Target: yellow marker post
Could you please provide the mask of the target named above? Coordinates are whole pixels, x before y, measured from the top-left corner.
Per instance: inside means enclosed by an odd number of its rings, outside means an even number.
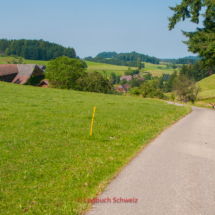
[[[95,113],[96,107],[94,107],[93,117],[92,118],[91,126],[90,137],[92,134],[93,124]]]

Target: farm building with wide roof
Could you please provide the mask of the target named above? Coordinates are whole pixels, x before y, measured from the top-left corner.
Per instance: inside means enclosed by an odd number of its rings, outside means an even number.
[[[41,67],[35,64],[0,64],[0,81],[10,82],[13,83],[20,84],[24,84],[28,81],[31,76],[43,76],[44,74],[44,70],[41,69]]]

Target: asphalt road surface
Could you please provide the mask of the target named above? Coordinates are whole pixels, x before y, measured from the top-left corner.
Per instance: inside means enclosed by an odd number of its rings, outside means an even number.
[[[86,214],[89,215],[215,215],[215,110],[193,107],[193,112],[166,130],[152,142],[128,165],[121,172],[116,179],[112,181],[103,193],[98,199],[103,199],[108,203],[97,203],[93,205],[93,209]],[[132,202],[125,203],[126,199]]]

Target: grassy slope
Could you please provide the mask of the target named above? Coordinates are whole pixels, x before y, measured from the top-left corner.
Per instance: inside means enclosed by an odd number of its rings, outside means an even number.
[[[1,93],[0,98],[0,207],[2,214],[22,214],[23,211],[27,211],[31,214],[77,214],[87,209],[90,205],[77,201],[78,197],[94,198],[99,191],[103,190],[109,180],[142,148],[154,138],[166,127],[187,113],[188,109],[167,104],[163,102],[149,99],[71,91],[39,88],[28,86],[24,86],[0,82]],[[97,106],[93,131],[93,136],[89,137],[93,106]]]
[[[161,76],[162,74],[163,73],[168,74],[172,74],[174,70],[172,69],[166,69],[166,65],[158,64],[160,65],[148,63],[143,63],[145,64],[145,68],[143,69],[142,70],[142,71],[147,72],[153,73],[151,74],[154,76]],[[161,69],[157,67],[162,67],[162,69]]]
[[[48,61],[31,60],[27,60],[23,59],[24,63],[29,64],[34,64],[43,65],[47,66],[48,65]],[[12,62],[12,60],[14,60],[15,59],[17,61],[19,60],[14,58],[14,57],[6,56],[8,57],[0,57],[0,64],[7,64],[8,61]]]
[[[212,75],[198,82],[198,83],[201,88],[201,93],[200,91],[199,95],[201,99],[206,99],[215,97],[215,74],[213,75]]]

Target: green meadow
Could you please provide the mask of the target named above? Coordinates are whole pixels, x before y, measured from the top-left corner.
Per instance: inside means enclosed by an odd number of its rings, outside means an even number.
[[[209,104],[211,103],[215,103],[215,74],[200,80],[202,81],[197,82],[197,85],[199,85],[201,89],[200,93],[199,91],[198,100],[194,102],[196,106],[203,107],[211,108],[213,107]]]
[[[152,140],[166,128],[191,111],[186,107],[180,107],[169,105],[162,101],[125,96],[119,96],[64,90],[32,87],[0,82],[1,91],[0,96],[0,212],[5,215],[20,214],[80,214],[91,207],[89,203],[78,202],[78,198],[95,198],[131,159]],[[90,133],[91,122],[94,106],[96,110],[92,137]]]
[[[43,65],[47,66],[48,65],[48,61],[33,60],[29,60],[23,59],[23,62],[27,64],[34,64]],[[0,57],[0,64],[8,64],[8,61],[12,62],[14,60],[18,61],[19,60],[15,58],[10,56],[5,56],[7,57]]]
[[[88,71],[93,71],[98,70],[96,71],[102,72],[104,69],[109,77],[110,73],[111,75],[111,72],[115,72],[116,75],[124,75],[124,72],[129,68],[126,66],[120,66],[107,64],[92,62],[86,61],[86,62],[88,66]],[[144,61],[145,67],[146,68],[141,69],[141,71],[142,75],[146,74],[149,72],[154,76],[161,76],[162,74],[163,73],[168,74],[172,74],[174,70],[172,69],[166,69],[166,67],[165,65],[157,64],[145,63]],[[137,69],[137,67],[131,67],[132,71],[133,70]],[[160,68],[157,67],[162,67]]]
[[[153,64],[144,62],[145,66],[145,68],[141,70],[143,73],[143,74],[147,72],[149,72],[153,75],[151,76],[161,76],[163,72],[164,73],[167,74],[171,74],[175,71],[171,68],[172,69],[166,69],[166,65],[160,64]],[[176,71],[178,71],[177,68]],[[161,68],[158,68],[159,67]]]

